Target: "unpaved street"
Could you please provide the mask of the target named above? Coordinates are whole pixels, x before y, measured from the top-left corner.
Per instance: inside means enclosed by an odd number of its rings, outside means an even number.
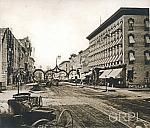
[[[58,86],[60,87],[52,86],[46,93],[40,94],[43,96],[44,104],[45,106],[49,105],[56,108],[61,109],[67,109],[71,110],[74,118],[75,126],[78,127],[89,128],[94,127],[101,128],[99,127],[106,128],[116,128],[116,127],[120,128],[133,127],[138,120],[135,119],[142,119],[142,120],[146,126],[149,126],[149,119],[150,115],[149,114],[150,112],[149,107],[150,103],[147,101],[142,99],[136,99],[137,97],[136,95],[132,95],[132,93],[123,93],[118,91],[114,92],[103,92],[103,90],[97,90],[80,86],[76,86],[64,85],[62,86]],[[110,116],[115,113],[119,113],[121,117],[116,119],[113,123],[111,119],[110,121]],[[135,113],[133,118],[130,114],[131,112],[131,114]],[[125,117],[129,119],[125,120],[124,119],[123,117]],[[149,98],[143,97],[147,99]]]
[[[56,87],[58,86],[51,86],[53,87],[43,89],[43,91],[31,91],[30,90],[32,86],[28,87],[27,85],[23,87],[22,86],[21,92],[26,92],[30,91],[32,95],[33,96],[42,96],[43,102],[43,106],[56,109],[56,110],[60,110],[67,109],[71,111],[73,118],[73,124],[74,128],[126,128],[130,127],[131,128],[136,128],[141,122],[143,127],[148,128],[149,128],[150,112],[149,92],[142,93],[138,93],[130,92],[126,90],[120,90],[104,92],[104,90],[100,89],[95,89],[87,87],[81,86],[73,86],[66,83]],[[13,94],[17,93],[17,90],[11,90],[9,91],[4,91],[4,92],[0,94],[1,99],[0,100],[0,105],[4,104],[6,109],[7,100],[12,97]]]

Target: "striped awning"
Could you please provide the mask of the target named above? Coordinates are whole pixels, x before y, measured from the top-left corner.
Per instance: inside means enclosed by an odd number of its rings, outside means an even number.
[[[101,78],[110,78],[108,76],[112,71],[112,69],[106,69],[108,70],[104,70],[104,72],[98,77]]]
[[[89,76],[92,75],[92,71],[89,71],[89,72],[85,74],[85,76]]]
[[[117,68],[119,69],[113,69],[111,73],[107,76],[108,78],[112,77],[115,78],[119,78],[120,76],[119,75],[122,70],[122,68]]]

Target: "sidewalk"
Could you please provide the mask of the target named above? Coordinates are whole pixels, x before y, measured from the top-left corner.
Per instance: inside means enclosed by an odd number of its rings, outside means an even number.
[[[107,91],[108,90],[106,94],[111,93],[117,93],[119,95],[125,95],[129,98],[137,99],[138,97],[138,99],[142,98],[140,99],[150,98],[150,88],[134,89],[136,88],[121,88],[111,87],[107,87]],[[87,85],[77,84],[77,85],[74,83],[69,83],[67,84],[72,85],[76,86],[76,87],[85,88],[91,89],[95,91],[104,92],[106,92],[106,86],[102,86],[94,85],[96,86],[92,85]]]

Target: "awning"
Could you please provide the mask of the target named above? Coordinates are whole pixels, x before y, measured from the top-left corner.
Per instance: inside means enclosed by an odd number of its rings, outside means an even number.
[[[108,78],[108,76],[112,71],[112,69],[107,69],[109,70],[104,70],[104,72],[98,77],[101,78]]]
[[[103,70],[99,70],[100,73],[105,71]]]
[[[114,59],[113,60],[114,63],[117,59],[118,57],[118,55],[115,55]]]
[[[118,78],[118,76],[122,70],[122,68],[117,68],[119,69],[113,69],[111,73],[107,76],[108,78],[113,77],[114,78]]]
[[[89,72],[84,75],[87,76],[92,75],[92,71],[89,71]]]
[[[122,60],[122,54],[120,54],[118,58],[117,57],[116,61]]]

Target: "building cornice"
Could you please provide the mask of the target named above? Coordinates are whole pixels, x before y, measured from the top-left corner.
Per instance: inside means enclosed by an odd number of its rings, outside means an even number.
[[[118,19],[124,15],[140,15],[149,16],[149,8],[125,8],[123,7],[121,8],[117,11],[110,17],[102,24],[95,30],[89,35],[86,37],[88,40],[92,39],[92,38],[102,31]]]

